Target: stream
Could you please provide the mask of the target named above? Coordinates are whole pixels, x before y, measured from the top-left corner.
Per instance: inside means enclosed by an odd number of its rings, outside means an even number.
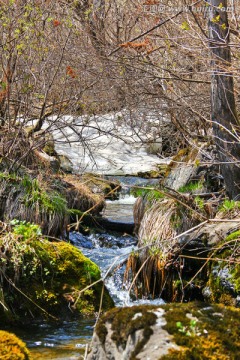
[[[69,240],[89,258],[97,264],[100,268],[103,276],[112,268],[107,277],[105,283],[114,301],[116,306],[130,306],[145,303],[158,304],[162,304],[164,300],[156,299],[154,301],[146,300],[131,301],[127,288],[123,286],[124,262],[137,244],[137,239],[133,236],[122,233],[109,233],[104,230],[98,233],[87,235],[83,235],[77,232],[71,232]],[[60,324],[38,323],[19,329],[9,329],[22,339],[27,345],[34,359],[58,360],[63,359],[69,360],[74,359],[83,359],[86,347],[86,345],[90,343],[95,323],[95,317],[86,317],[78,321],[67,321]],[[108,220],[115,221],[122,223],[133,223],[133,206],[136,199],[129,193],[129,184],[145,185],[149,184],[149,180],[128,177],[130,178],[119,178],[122,185],[122,190],[118,200],[110,201],[106,200],[106,208],[103,214]]]

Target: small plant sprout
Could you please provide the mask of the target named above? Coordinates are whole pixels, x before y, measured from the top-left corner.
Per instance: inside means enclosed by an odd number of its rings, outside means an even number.
[[[184,335],[192,337],[197,335],[201,335],[197,326],[197,319],[192,319],[191,318],[190,323],[188,326],[184,326],[181,321],[175,323],[177,327],[179,332],[183,333]]]

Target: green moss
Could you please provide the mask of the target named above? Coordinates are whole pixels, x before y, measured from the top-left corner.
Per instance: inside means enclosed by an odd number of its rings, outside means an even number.
[[[160,359],[166,360],[181,359],[181,360],[204,359],[209,359],[213,360],[218,359],[224,360],[237,359],[240,352],[240,332],[239,328],[240,314],[239,310],[232,308],[226,308],[219,305],[209,306],[203,304],[193,303],[187,304],[170,304],[165,306],[166,314],[165,316],[167,323],[164,327],[173,337],[176,344],[182,347],[182,351],[171,351]],[[196,320],[196,329],[190,336],[183,332],[179,331],[178,322],[181,322],[182,326],[189,328],[191,325],[191,318]]]
[[[55,150],[54,141],[53,136],[51,134],[47,134],[47,138],[44,146],[43,151],[49,155],[50,156],[56,156],[57,154]]]
[[[207,285],[210,288],[211,292],[211,296],[209,300],[213,303],[219,303],[223,304],[227,306],[234,306],[235,302],[232,292],[230,293],[229,291],[223,284],[220,277],[215,275],[215,272],[211,271],[209,277],[209,279]],[[217,269],[216,267],[215,270]]]
[[[29,360],[30,358],[30,354],[24,343],[18,338],[15,335],[5,331],[0,331],[0,359],[9,360]]]
[[[230,272],[231,276],[231,279],[234,285],[235,289],[235,290],[238,294],[240,291],[240,265],[239,263],[232,267],[232,268]]]
[[[209,300],[212,302],[219,303],[230,306],[235,306],[236,302],[237,295],[239,295],[240,287],[240,266],[237,260],[239,260],[238,250],[239,236],[239,229],[229,235],[219,245],[218,250],[214,250],[211,255],[211,256],[215,258],[217,257],[220,260],[212,262],[208,264],[208,270],[209,276],[207,284],[211,291],[211,296]]]
[[[161,177],[163,172],[165,173],[166,172],[161,169],[159,170],[152,170],[144,172],[138,172],[137,175],[139,177],[147,179],[157,179]]]
[[[167,177],[170,173],[177,165],[180,162],[186,162],[186,164],[189,160],[193,160],[196,157],[198,152],[196,149],[184,148],[185,149],[180,149],[176,155],[173,158],[171,162],[168,166],[165,173],[165,177]]]
[[[82,289],[100,279],[100,271],[97,265],[87,258],[76,248],[70,244],[65,242],[52,242],[42,239],[33,239],[24,241],[15,235],[11,235],[6,239],[0,239],[0,244],[5,247],[7,243],[11,245],[11,249],[8,253],[7,258],[2,264],[2,268],[5,276],[10,281],[2,280],[3,297],[7,307],[15,310],[14,315],[21,317],[26,315],[26,321],[28,315],[40,317],[51,315],[57,316],[67,316],[73,313],[78,314],[91,314],[98,310],[102,292],[103,283],[101,282],[81,293]],[[106,289],[103,296],[103,309],[108,309],[114,305]],[[0,317],[5,318],[1,313],[2,309],[0,307]],[[17,288],[14,286],[8,286],[12,283],[16,284]]]
[[[155,324],[157,317],[152,310],[152,309],[156,307],[146,306],[135,306],[128,308],[115,308],[104,314],[98,323],[96,327],[96,332],[103,345],[104,345],[107,333],[107,330],[104,324],[107,322],[111,322],[111,328],[113,332],[111,338],[115,342],[117,346],[121,346],[125,349],[128,337],[130,335],[134,334],[138,329],[143,329],[143,340],[138,343],[135,348],[134,352],[132,353],[131,360],[135,359],[136,356],[144,346],[147,342],[152,333],[151,326]],[[136,312],[139,315],[135,316]]]
[[[168,304],[160,306],[138,306],[127,308],[116,308],[111,310],[102,316],[96,328],[96,333],[104,346],[107,333],[107,325],[111,324],[111,338],[119,349],[125,349],[129,337],[136,335],[136,331],[143,330],[143,340],[137,344],[134,351],[128,356],[132,360],[138,359],[138,355],[147,343],[152,333],[152,326],[156,324],[156,319],[155,310],[160,308],[164,310],[164,317],[167,323],[163,327],[172,337],[171,341],[179,346],[179,350],[169,350],[168,354],[163,356],[159,359],[170,360],[176,359],[189,360],[214,359],[229,360],[237,360],[240,352],[240,330],[239,326],[240,316],[240,310],[219,305],[210,306],[203,303],[189,303],[185,304]]]
[[[87,186],[88,186],[96,192],[100,192],[104,194],[106,198],[117,198],[119,192],[121,188],[120,183],[117,181],[111,181],[91,173],[85,173],[83,176],[84,181]]]
[[[238,231],[233,232],[226,237],[225,241],[229,241],[234,240],[240,238],[240,230],[236,230]]]

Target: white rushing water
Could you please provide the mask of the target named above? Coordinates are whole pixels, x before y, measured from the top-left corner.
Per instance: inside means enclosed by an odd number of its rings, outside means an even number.
[[[160,158],[152,152],[152,145],[157,149],[161,149],[162,140],[160,135],[155,135],[161,133],[159,125],[170,121],[160,114],[138,114],[136,121],[132,121],[130,113],[124,109],[121,113],[111,113],[94,116],[82,116],[76,117],[64,115],[60,116],[51,116],[45,122],[43,127],[47,132],[51,133],[54,139],[56,152],[60,155],[68,158],[72,162],[74,173],[92,172],[103,175],[135,175],[155,170],[157,170],[158,164],[164,164],[169,163],[169,160]],[[32,120],[26,123],[32,126],[37,120]],[[149,117],[146,123],[146,117]],[[24,121],[22,118],[18,121]]]

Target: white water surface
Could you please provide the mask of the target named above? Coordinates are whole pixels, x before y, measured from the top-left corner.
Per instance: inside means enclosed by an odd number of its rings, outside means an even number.
[[[137,119],[133,122],[129,112],[125,110],[121,112],[105,114],[103,115],[74,117],[65,115],[59,116],[52,116],[48,118],[43,127],[52,134],[55,142],[55,150],[60,155],[68,157],[72,164],[75,173],[92,172],[103,175],[136,175],[140,173],[145,173],[153,170],[157,170],[157,165],[169,163],[170,159],[161,159],[157,156],[149,153],[149,145],[152,141],[161,148],[161,138],[158,134],[160,125],[170,121],[161,114],[142,114],[139,111]],[[27,125],[33,125],[36,120],[27,123]]]

